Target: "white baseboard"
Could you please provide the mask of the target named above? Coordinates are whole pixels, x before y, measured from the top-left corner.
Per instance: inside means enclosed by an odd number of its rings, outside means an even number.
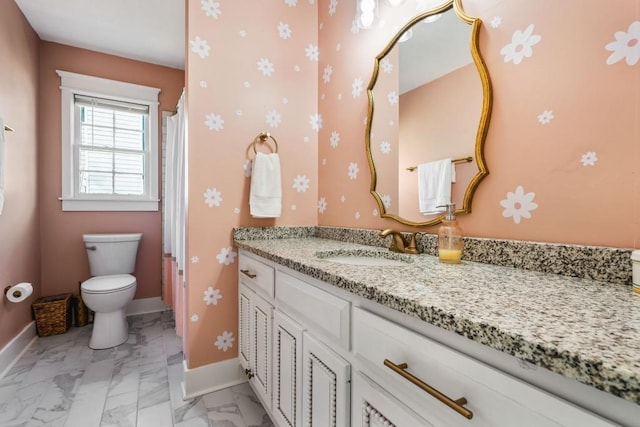
[[[185,361],[183,361],[184,375],[184,380],[182,384],[183,392],[183,399],[187,400],[204,394],[233,386],[248,381],[242,369],[238,357],[220,362],[206,365],[196,368],[188,369]]]
[[[135,299],[131,301],[127,307],[127,316],[135,315],[158,312],[164,311],[170,308],[162,301],[161,297],[153,297],[151,298]]]
[[[35,321],[31,321],[25,328],[0,350],[0,379],[4,377],[6,374],[20,357],[29,347],[36,339],[37,339]]]

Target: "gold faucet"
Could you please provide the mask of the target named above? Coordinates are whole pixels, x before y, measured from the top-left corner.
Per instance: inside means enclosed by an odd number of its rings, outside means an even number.
[[[412,233],[408,241],[404,237],[401,233],[395,230],[391,229],[385,229],[380,233],[380,237],[385,237],[392,234],[392,241],[389,250],[396,252],[403,253],[414,254],[418,254],[418,251],[416,241],[416,233]]]

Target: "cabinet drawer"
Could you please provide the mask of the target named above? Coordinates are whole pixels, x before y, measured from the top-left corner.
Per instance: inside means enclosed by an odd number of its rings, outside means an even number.
[[[533,427],[573,425],[608,426],[613,425],[598,417],[569,403],[438,343],[428,338],[361,309],[353,308],[353,351],[366,367],[373,379],[386,386],[389,392],[435,426],[506,426]],[[472,419],[468,419],[422,389],[416,383],[421,381],[454,401],[464,398],[466,402],[458,405],[471,412]],[[385,359],[396,365],[395,370],[385,365]]]
[[[390,395],[381,387],[365,376],[360,373],[353,374],[352,389],[352,426],[372,427],[379,426],[420,427],[433,427],[433,425],[418,417],[409,409]]]
[[[276,302],[281,303],[287,307],[285,311],[297,319],[305,326],[326,338],[341,345],[345,349],[349,349],[350,307],[350,302],[335,296],[297,278],[277,270],[276,293]]]
[[[253,258],[245,253],[241,252],[239,258],[239,269],[238,273],[240,282],[246,285],[267,297],[273,298],[274,294],[274,268],[258,260]]]

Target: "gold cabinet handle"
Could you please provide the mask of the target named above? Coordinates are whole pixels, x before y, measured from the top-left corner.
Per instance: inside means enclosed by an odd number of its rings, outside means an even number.
[[[252,279],[256,278],[257,276],[256,274],[250,273],[250,270],[246,269],[245,270],[241,269],[241,273],[242,273],[248,277]]]
[[[462,397],[458,399],[454,400],[435,389],[410,373],[406,371],[408,367],[407,363],[403,363],[397,365],[386,358],[384,361],[384,365],[426,392],[468,419],[472,419],[473,415],[473,412],[463,406],[467,403],[466,398]]]

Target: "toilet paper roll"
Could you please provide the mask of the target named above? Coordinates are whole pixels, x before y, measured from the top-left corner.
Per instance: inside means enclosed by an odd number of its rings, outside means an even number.
[[[24,282],[15,285],[8,288],[5,293],[9,301],[13,303],[18,303],[23,301],[27,299],[33,292],[33,288],[31,283]]]

